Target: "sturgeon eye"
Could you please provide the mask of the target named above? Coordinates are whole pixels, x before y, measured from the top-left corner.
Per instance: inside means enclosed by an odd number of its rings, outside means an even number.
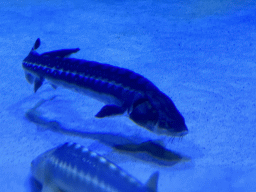
[[[147,99],[145,98],[141,98],[137,100],[133,103],[133,109],[134,109],[145,102],[147,102]]]

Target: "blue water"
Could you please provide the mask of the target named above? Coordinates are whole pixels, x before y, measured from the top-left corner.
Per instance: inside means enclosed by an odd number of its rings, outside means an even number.
[[[152,173],[159,171],[160,175],[158,185],[158,192],[186,192],[221,191],[226,192],[255,191],[256,163],[256,132],[255,128],[256,100],[255,92],[256,88],[256,6],[254,1],[193,1],[104,1],[76,1],[62,0],[9,1],[1,0],[0,5],[0,62],[1,66],[0,75],[0,123],[1,127],[0,152],[0,191],[9,192],[36,191],[31,181],[30,164],[33,159],[47,150],[69,141],[76,142],[102,155],[121,167],[142,182],[145,183]],[[136,125],[125,116],[100,119],[93,117],[104,105],[92,98],[62,88],[53,89],[47,82],[34,94],[33,86],[27,83],[20,63],[28,54],[38,36],[42,42],[38,51],[42,53],[48,51],[66,48],[80,48],[80,51],[71,57],[96,61],[130,69],[146,77],[171,98],[185,119],[189,132],[184,138],[170,138],[156,135]],[[149,140],[161,141],[168,152],[174,152],[184,158],[180,161],[153,156],[143,153],[134,153],[113,148],[114,144],[141,143]]]

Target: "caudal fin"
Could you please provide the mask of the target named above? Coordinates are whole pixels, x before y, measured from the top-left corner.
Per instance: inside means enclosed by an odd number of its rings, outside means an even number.
[[[41,43],[40,42],[40,38],[38,38],[34,44],[34,46],[33,46],[31,51],[33,51],[39,48],[39,47]]]

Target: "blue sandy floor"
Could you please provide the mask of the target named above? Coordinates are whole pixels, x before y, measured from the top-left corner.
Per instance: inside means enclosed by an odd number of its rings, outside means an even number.
[[[30,180],[30,162],[37,156],[47,150],[68,141],[78,142],[111,160],[144,183],[155,170],[160,172],[158,192],[202,192],[221,191],[226,192],[255,191],[256,163],[256,132],[255,128],[256,120],[256,62],[255,58],[256,46],[256,7],[252,0],[239,3],[232,1],[199,1],[185,4],[178,1],[113,1],[84,1],[78,2],[54,0],[50,1],[0,1],[0,8],[0,99],[0,136],[0,191],[9,192],[32,191]],[[190,133],[181,140],[157,136],[136,125],[125,116],[95,120],[94,116],[103,105],[93,99],[62,88],[55,90],[47,83],[34,94],[32,86],[26,82],[21,63],[39,36],[42,42],[39,53],[64,48],[81,48],[73,57],[107,63],[136,71],[150,80],[172,99],[185,118]],[[180,153],[186,160],[175,163],[170,161],[163,164],[156,159],[149,158],[144,154],[122,152],[112,149],[112,142],[122,142],[126,139],[133,139],[137,142],[152,140],[162,140],[166,149]],[[25,115],[40,102],[46,101],[31,113],[41,118],[32,122]],[[56,121],[63,126],[66,131],[57,129],[46,122]],[[97,137],[89,133],[98,133]],[[112,139],[111,135],[119,136]]]

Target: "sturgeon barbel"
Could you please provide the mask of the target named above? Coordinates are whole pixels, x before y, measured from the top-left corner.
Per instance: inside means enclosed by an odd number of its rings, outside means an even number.
[[[31,171],[34,178],[42,184],[42,192],[157,192],[157,185],[159,174],[158,172],[153,173],[145,185],[113,163],[100,155],[76,143],[65,143],[38,156],[31,164]]]
[[[102,64],[97,62],[78,59],[68,57],[80,50],[79,48],[73,49],[63,49],[40,54],[35,51],[40,45],[40,39],[38,38],[28,56],[23,60],[22,65],[25,72],[25,76],[28,82],[34,85],[34,91],[36,92],[41,86],[46,78],[54,88],[60,86],[74,90],[94,98],[107,104],[96,114],[96,117],[101,118],[109,116],[120,115],[127,112],[129,117],[132,121],[148,130],[158,134],[163,134],[171,136],[183,136],[187,134],[188,130],[185,124],[185,120],[172,101],[167,95],[162,92],[150,81],[141,75],[130,70],[106,64]]]

